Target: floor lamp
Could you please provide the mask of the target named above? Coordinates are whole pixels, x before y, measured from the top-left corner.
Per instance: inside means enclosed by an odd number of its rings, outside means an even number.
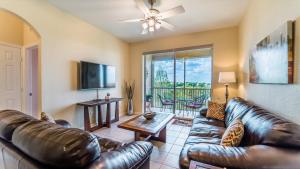
[[[235,72],[220,72],[219,74],[219,78],[218,82],[224,84],[226,88],[225,94],[226,102],[226,103],[228,102],[228,98],[229,94],[228,89],[229,83],[236,83],[236,79]]]

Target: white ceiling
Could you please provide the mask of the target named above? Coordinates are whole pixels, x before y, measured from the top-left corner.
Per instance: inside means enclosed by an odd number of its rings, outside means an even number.
[[[47,0],[57,7],[74,15],[89,23],[115,35],[115,36],[128,42],[136,42],[141,41],[178,34],[180,34],[210,30],[224,27],[237,26],[247,7],[249,0],[159,0],[155,7],[162,12],[171,8],[181,5],[185,8],[186,12],[177,16],[165,19],[170,23],[176,26],[175,31],[170,31],[163,29],[161,29],[152,34],[141,35],[142,28],[140,23],[121,23],[120,20],[125,19],[143,18],[143,14],[137,7],[134,0]]]

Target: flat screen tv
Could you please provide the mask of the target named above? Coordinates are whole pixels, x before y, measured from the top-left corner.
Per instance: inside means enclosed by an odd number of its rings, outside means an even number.
[[[115,77],[115,68],[114,66],[101,64],[82,61],[80,62],[79,71],[79,88],[82,89],[92,89],[111,88],[115,88],[116,84]]]

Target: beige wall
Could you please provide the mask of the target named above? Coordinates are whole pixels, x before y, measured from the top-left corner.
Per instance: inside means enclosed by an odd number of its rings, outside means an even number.
[[[221,71],[237,71],[238,59],[238,30],[236,27],[232,27],[204,32],[196,33],[189,34],[166,38],[158,39],[144,42],[134,43],[130,44],[131,54],[130,53],[131,61],[131,79],[136,81],[136,92],[134,100],[134,111],[138,113],[142,111],[142,79],[143,81],[142,74],[142,53],[150,51],[163,50],[186,47],[213,44],[214,51],[213,58],[213,100],[224,101],[224,94],[225,90],[223,85],[218,84],[218,73]],[[237,85],[230,86],[230,97],[237,96]]]
[[[15,45],[24,46],[32,44],[35,44],[39,42],[39,37],[38,33],[36,33],[34,29],[33,29],[25,22],[20,18],[14,14],[4,10],[0,10],[0,42],[2,42]]]
[[[24,23],[23,28],[23,45],[25,46],[30,45],[34,45],[40,42],[40,39],[38,33],[32,28],[28,24]]]
[[[77,91],[77,61],[84,60],[115,65],[117,69],[116,79],[118,80],[116,89],[104,90],[100,92],[102,98],[108,91],[113,96],[119,97],[122,96],[122,91],[121,86],[124,80],[127,80],[129,76],[129,48],[128,44],[116,38],[110,34],[100,30],[95,27],[84,22],[79,19],[59,10],[51,5],[47,1],[35,0],[10,0],[8,1],[0,1],[0,7],[17,14],[23,18],[35,28],[41,37],[41,54],[42,110],[51,113],[56,118],[62,118],[70,121],[74,127],[83,127],[83,109],[76,106],[77,102],[95,99],[96,95],[96,91]],[[121,103],[122,111],[124,106]]]
[[[240,55],[239,64],[240,74],[239,95],[257,103],[265,108],[280,114],[285,117],[300,124],[300,94],[299,61],[300,55],[299,51],[300,39],[300,19],[298,19],[296,27],[297,31],[296,36],[296,59],[295,70],[296,82],[292,85],[272,85],[252,84],[248,83],[249,74],[249,58],[250,52],[253,46],[282,24],[289,20],[294,20],[300,17],[300,0],[252,0],[248,9],[241,23],[239,30],[239,40],[240,48],[239,57]]]
[[[5,11],[1,11],[0,9],[0,42],[3,42],[16,45],[23,45],[23,21],[19,19],[18,19],[13,15]]]

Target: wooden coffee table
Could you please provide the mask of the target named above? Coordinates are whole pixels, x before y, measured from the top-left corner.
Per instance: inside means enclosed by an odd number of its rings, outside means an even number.
[[[156,114],[152,120],[147,120],[142,116],[144,115],[140,115],[124,122],[118,125],[119,128],[124,128],[122,129],[130,130],[135,132],[135,141],[137,141],[141,140],[141,137],[146,138],[143,140],[150,140],[150,139],[159,141],[166,142],[166,127],[169,122],[174,118],[174,114],[166,113],[156,113]]]

